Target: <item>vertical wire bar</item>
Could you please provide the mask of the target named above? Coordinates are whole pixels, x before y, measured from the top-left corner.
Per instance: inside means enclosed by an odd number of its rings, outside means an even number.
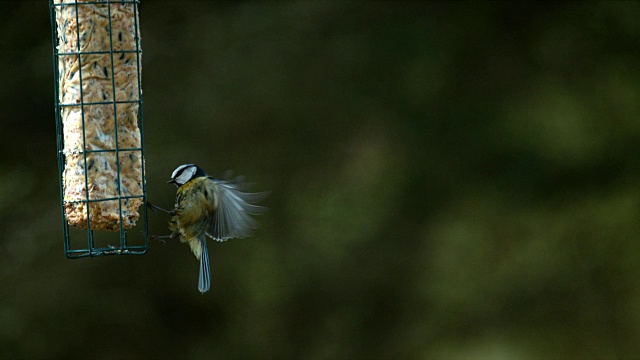
[[[121,172],[119,157],[118,123],[117,108],[117,103],[116,99],[117,95],[117,91],[115,83],[115,74],[113,50],[113,32],[111,14],[111,1],[107,1],[107,10],[109,34],[109,42],[110,50],[109,52],[111,65],[112,95],[114,114],[115,144],[116,170],[116,186],[118,194],[119,223],[120,245],[120,249],[124,249],[125,243],[124,238],[126,234],[123,227],[122,206],[122,193],[120,176]]]
[[[70,248],[68,225],[65,218],[64,199],[64,188],[62,180],[63,168],[65,161],[65,157],[63,151],[61,113],[61,108],[59,105],[59,83],[60,79],[59,70],[59,61],[58,38],[56,13],[56,9],[53,3],[54,0],[49,0],[50,9],[50,13],[52,40],[54,79],[54,108],[56,123],[56,137],[58,169],[58,176],[60,187],[60,196],[61,218],[63,229],[64,251],[67,258],[71,257],[69,252]]]
[[[146,253],[148,246],[148,221],[147,194],[145,174],[146,164],[145,165],[144,146],[144,131],[143,108],[143,104],[141,84],[141,71],[140,48],[140,31],[138,21],[138,8],[139,0],[137,0],[131,5],[133,6],[134,14],[135,43],[136,47],[135,51],[136,57],[138,96],[138,122],[141,134],[140,157],[142,172],[143,210],[144,232],[144,249],[143,253]]]
[[[85,181],[85,194],[87,218],[88,251],[90,256],[93,256],[94,243],[93,238],[93,234],[90,223],[90,210],[89,193],[87,163],[86,159],[87,155],[86,148],[85,114],[84,107],[84,99],[82,79],[81,44],[79,14],[79,5],[77,0],[75,0],[75,7],[76,27],[77,43],[78,69],[80,95],[80,106],[82,123],[83,145],[82,151],[83,155],[83,165]]]

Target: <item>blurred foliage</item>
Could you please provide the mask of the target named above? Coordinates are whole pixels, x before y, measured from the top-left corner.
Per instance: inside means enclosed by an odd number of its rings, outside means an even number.
[[[640,355],[640,221],[640,43],[640,2],[361,2],[323,1],[273,2],[143,1],[140,7],[143,42],[143,78],[147,177],[150,198],[160,205],[171,206],[175,189],[164,183],[176,165],[193,161],[215,176],[230,168],[256,182],[255,189],[274,191],[265,204],[271,208],[255,237],[210,245],[213,290],[202,297],[197,290],[197,262],[183,243],[153,243],[148,255],[66,260],[62,251],[54,121],[50,23],[46,1],[4,1],[0,24],[2,134],[0,172],[0,358],[116,358],[495,359],[626,359]],[[166,233],[166,216],[151,213],[151,233]]]

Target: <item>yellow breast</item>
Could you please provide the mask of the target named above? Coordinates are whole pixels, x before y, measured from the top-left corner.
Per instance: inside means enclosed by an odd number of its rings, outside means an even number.
[[[198,238],[204,235],[210,220],[214,213],[215,209],[215,194],[212,193],[210,186],[207,186],[211,180],[205,177],[194,179],[183,185],[178,189],[176,197],[176,214],[174,218],[176,230],[182,235],[184,241],[188,241],[194,238]]]

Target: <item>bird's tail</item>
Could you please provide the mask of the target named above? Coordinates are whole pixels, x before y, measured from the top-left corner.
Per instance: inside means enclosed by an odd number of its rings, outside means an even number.
[[[208,253],[206,241],[206,237],[204,237],[200,240],[198,240],[201,246],[200,267],[198,288],[201,293],[207,292],[210,288],[210,269]]]

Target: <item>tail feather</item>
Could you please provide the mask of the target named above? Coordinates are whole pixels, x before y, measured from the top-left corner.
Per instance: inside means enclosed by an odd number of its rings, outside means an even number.
[[[206,293],[210,288],[210,269],[208,253],[206,241],[206,237],[199,241],[201,246],[200,267],[199,279],[198,288],[201,293]]]

